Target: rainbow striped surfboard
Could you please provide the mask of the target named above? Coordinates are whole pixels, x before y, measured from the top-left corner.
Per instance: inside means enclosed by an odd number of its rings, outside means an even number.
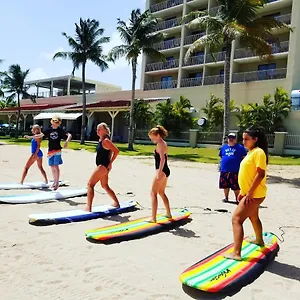
[[[177,210],[172,212],[173,219],[169,219],[162,215],[157,215],[157,223],[152,223],[148,221],[151,217],[144,218],[119,224],[86,231],[85,235],[88,240],[93,240],[104,241],[116,239],[133,239],[138,238],[142,236],[153,234],[164,230],[168,227],[172,226],[174,223],[182,221],[190,216],[191,213],[185,209]]]
[[[238,289],[252,282],[263,272],[265,268],[275,257],[279,249],[276,236],[271,233],[264,233],[265,247],[260,247],[245,240],[243,241],[242,250],[242,261],[237,261],[223,257],[224,253],[230,252],[233,248],[233,244],[226,247],[203,259],[187,269],[180,275],[180,280],[183,284],[193,288],[207,292],[215,293],[218,292],[227,292]]]

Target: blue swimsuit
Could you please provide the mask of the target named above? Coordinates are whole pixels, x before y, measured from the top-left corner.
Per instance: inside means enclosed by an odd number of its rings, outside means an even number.
[[[31,153],[34,154],[35,154],[37,147],[37,141],[33,138],[31,141]],[[43,152],[41,150],[40,148],[37,154],[38,158],[44,157],[43,156]]]

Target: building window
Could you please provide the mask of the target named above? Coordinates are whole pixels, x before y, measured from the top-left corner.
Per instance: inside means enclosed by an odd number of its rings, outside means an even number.
[[[269,78],[271,78],[274,73],[274,69],[276,69],[276,63],[271,63],[269,64],[263,64],[258,66],[258,80],[265,80]]]
[[[161,76],[161,81],[162,89],[165,89],[172,88],[173,79],[172,76],[163,76],[162,78]]]

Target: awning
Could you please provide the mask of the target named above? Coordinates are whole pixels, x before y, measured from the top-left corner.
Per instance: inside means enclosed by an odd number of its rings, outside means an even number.
[[[69,120],[75,120],[79,117],[82,116],[82,113],[66,113],[44,112],[46,113],[41,113],[34,117],[34,120],[48,119],[52,119],[52,117],[56,116],[62,118],[60,119]]]

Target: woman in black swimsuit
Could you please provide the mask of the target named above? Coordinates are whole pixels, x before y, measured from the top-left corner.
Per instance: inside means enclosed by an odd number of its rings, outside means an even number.
[[[99,142],[96,149],[97,151],[96,159],[96,163],[97,167],[91,176],[88,183],[87,200],[87,205],[85,211],[92,211],[92,204],[94,196],[94,188],[96,184],[100,181],[102,187],[113,200],[112,206],[119,207],[119,202],[113,190],[109,187],[108,182],[108,174],[112,168],[112,164],[118,155],[119,154],[119,150],[111,141],[109,137],[110,135],[110,131],[108,125],[105,123],[100,123],[97,127],[97,134],[99,137]]]
[[[152,202],[152,219],[151,221],[156,223],[156,219],[158,203],[157,195],[159,194],[163,201],[166,211],[166,215],[168,218],[172,218],[168,198],[165,193],[165,190],[167,183],[168,178],[170,174],[170,170],[167,163],[167,158],[168,150],[166,142],[164,140],[168,134],[167,130],[162,126],[158,125],[150,130],[148,135],[153,143],[157,144],[154,154],[155,161],[156,175],[153,182],[151,194]]]

